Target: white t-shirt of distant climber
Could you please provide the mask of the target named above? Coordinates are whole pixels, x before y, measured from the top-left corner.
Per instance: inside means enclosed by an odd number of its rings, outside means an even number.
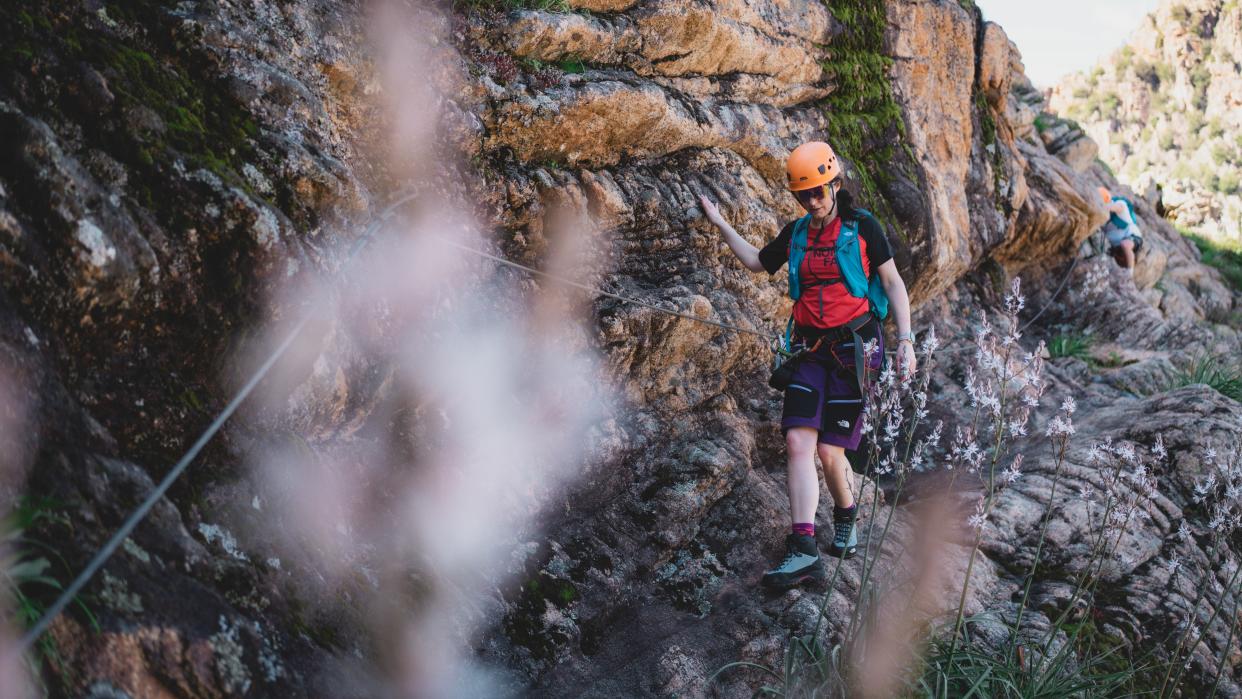
[[[1128,226],[1136,226],[1136,223],[1130,213],[1129,208],[1123,201],[1116,200],[1111,202],[1108,208],[1111,213],[1115,214]]]
[[[1110,213],[1115,215],[1124,225],[1120,227],[1116,226],[1110,217],[1110,225],[1106,225],[1106,235],[1110,246],[1117,246],[1131,237],[1141,238],[1142,234],[1130,213],[1129,208],[1124,201],[1114,200],[1109,205],[1108,209]]]

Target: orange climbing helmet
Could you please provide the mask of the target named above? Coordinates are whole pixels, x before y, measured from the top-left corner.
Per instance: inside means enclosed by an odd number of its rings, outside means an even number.
[[[1112,200],[1112,196],[1109,190],[1105,187],[1102,186],[1098,188],[1098,191],[1104,204],[1107,206]]]
[[[830,145],[821,141],[811,141],[798,146],[790,155],[787,161],[788,189],[795,192],[829,184],[842,175],[841,166]]]

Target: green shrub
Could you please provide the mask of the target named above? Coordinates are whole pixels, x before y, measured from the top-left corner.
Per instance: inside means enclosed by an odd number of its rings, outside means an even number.
[[[1231,245],[1211,240],[1184,229],[1179,229],[1182,235],[1190,239],[1200,251],[1202,262],[1218,269],[1230,285],[1237,291],[1242,292],[1242,245],[1237,244]],[[1236,187],[1236,174],[1233,183]]]
[[[29,537],[28,532],[41,524],[67,529],[71,526],[69,518],[58,502],[47,498],[32,498],[23,496],[18,498],[12,511],[0,524],[0,594],[12,601],[12,608],[5,610],[4,622],[15,629],[28,628],[44,616],[48,599],[62,590],[63,586],[53,573],[53,567],[64,571],[66,563],[54,547]],[[42,661],[60,662],[55,643],[49,634],[39,639],[27,661],[35,672]],[[79,595],[72,603],[80,610],[95,631],[99,630],[97,619]]]
[[[1242,369],[1235,364],[1228,363],[1221,357],[1209,355],[1202,355],[1192,358],[1190,362],[1173,376],[1168,386],[1168,391],[1190,385],[1203,384],[1236,401],[1242,402]]]
[[[1206,65],[1201,64],[1191,71],[1190,79],[1195,92],[1194,103],[1195,107],[1201,110],[1206,107],[1207,95],[1207,91],[1211,81],[1211,75]],[[1198,112],[1193,112],[1192,115],[1198,115]],[[1202,123],[1202,117],[1200,117],[1200,126]]]
[[[1161,83],[1161,80],[1156,66],[1145,60],[1140,59],[1134,63],[1134,70],[1136,77],[1146,83],[1153,89],[1158,89]]]
[[[1046,659],[1021,655],[1007,648],[992,649],[981,643],[953,646],[940,640],[933,643],[922,674],[912,686],[911,696],[942,698],[975,696],[979,697],[1024,699],[1028,697],[1096,697],[1135,696],[1135,681],[1148,667],[1135,665],[1122,655],[1123,648],[1096,645],[1099,634],[1085,634],[1073,627],[1083,625],[1061,624],[1075,641]]]
[[[1233,149],[1222,143],[1217,143],[1212,146],[1211,150],[1212,158],[1216,165],[1222,165],[1227,161],[1234,157]]]
[[[1229,171],[1221,175],[1219,179],[1218,190],[1222,193],[1228,195],[1234,195],[1242,191],[1242,180],[1237,172]]]
[[[1115,75],[1119,78],[1123,77],[1127,69],[1132,65],[1134,53],[1132,48],[1128,46],[1124,46],[1117,52],[1114,65],[1115,69]]]
[[[1176,76],[1176,72],[1173,66],[1168,63],[1162,61],[1155,64],[1155,69],[1157,77],[1161,84],[1168,84],[1173,82]]]
[[[1101,114],[1106,118],[1111,118],[1117,115],[1121,104],[1120,97],[1114,92],[1110,92],[1105,95],[1100,104]]]
[[[1047,346],[1050,356],[1054,358],[1063,357],[1073,357],[1087,361],[1091,359],[1090,351],[1093,341],[1089,335],[1076,333],[1065,333],[1054,336]]]

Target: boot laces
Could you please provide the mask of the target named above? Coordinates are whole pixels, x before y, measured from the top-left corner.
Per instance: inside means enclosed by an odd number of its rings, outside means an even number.
[[[786,557],[782,561],[778,568],[784,568],[792,562],[801,553],[791,542],[787,547]]]
[[[840,546],[848,545],[848,540],[854,523],[850,521],[843,521],[841,522],[834,522],[834,543]]]

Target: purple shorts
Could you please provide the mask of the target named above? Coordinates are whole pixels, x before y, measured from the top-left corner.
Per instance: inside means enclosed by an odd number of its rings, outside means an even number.
[[[856,450],[861,440],[863,400],[857,379],[854,339],[845,339],[830,343],[826,340],[817,351],[806,356],[797,367],[792,380],[785,393],[781,424],[782,433],[794,427],[809,427],[819,431],[818,442],[841,447],[847,450]],[[872,355],[869,365],[872,376],[883,363],[883,338],[878,332],[878,323],[864,329],[864,340],[877,335],[879,350]]]

